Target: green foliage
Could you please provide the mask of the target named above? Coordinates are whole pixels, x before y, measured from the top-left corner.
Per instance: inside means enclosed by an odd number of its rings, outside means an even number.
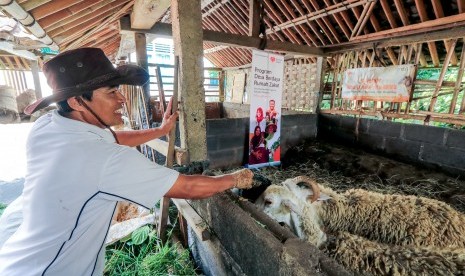
[[[195,267],[190,258],[188,250],[178,251],[175,245],[167,243],[163,245],[156,235],[156,229],[150,225],[146,225],[134,231],[129,240],[118,242],[108,247],[106,253],[106,259],[104,275],[108,276],[125,275],[129,276],[162,275],[195,275]]]
[[[7,206],[6,204],[0,203],[0,217],[2,215]]]

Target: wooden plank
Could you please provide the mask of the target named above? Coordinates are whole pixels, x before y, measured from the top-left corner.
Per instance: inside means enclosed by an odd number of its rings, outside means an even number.
[[[87,29],[86,26],[92,26],[96,22],[100,22],[104,18],[112,15],[113,11],[110,7],[110,9],[102,10],[102,9],[97,12],[92,13],[86,16],[80,18],[68,24],[59,27],[53,30],[47,32],[51,37],[62,36],[67,36],[76,32],[74,31],[84,30],[84,33]]]
[[[47,3],[53,1],[51,0],[27,0],[29,1],[24,1],[24,3],[21,3],[21,7],[26,11],[31,11],[31,10],[43,5]]]
[[[127,0],[119,0],[112,3],[98,9],[92,10],[86,10],[76,15],[74,15],[66,19],[61,20],[47,29],[48,34],[53,37],[71,29],[84,23],[95,19],[100,20],[110,15],[121,6],[127,2]]]
[[[78,3],[84,1],[82,0],[61,0],[59,1],[52,1],[38,7],[34,9],[30,12],[33,17],[37,20],[39,20],[54,13],[67,8]]]
[[[79,38],[73,41],[68,45],[66,47],[64,50],[72,49],[74,47],[81,44],[84,41],[96,33],[109,25],[114,21],[119,18],[124,14],[128,11],[127,10],[131,8],[133,4],[133,0],[131,0],[119,10],[111,16],[103,20],[99,25],[94,27]],[[65,40],[70,41],[69,39],[65,39]]]
[[[203,30],[203,40],[215,44],[227,45],[229,46],[258,49],[261,43],[261,39],[253,37],[207,30]],[[312,47],[304,45],[300,45],[284,42],[268,40],[265,50],[290,53],[297,55],[324,56],[323,51],[316,47]],[[160,35],[166,37],[172,37],[171,24],[157,22],[150,30],[131,29],[128,17],[121,17],[120,22],[121,30],[126,31],[130,31]]]
[[[172,199],[177,208],[184,218],[185,218],[189,225],[200,240],[203,241],[209,240],[211,236],[209,229],[206,222],[205,222],[195,210],[195,209],[191,207],[187,201],[183,199]]]
[[[138,29],[150,29],[165,13],[171,4],[170,0],[135,0],[133,8],[131,14],[131,27]]]

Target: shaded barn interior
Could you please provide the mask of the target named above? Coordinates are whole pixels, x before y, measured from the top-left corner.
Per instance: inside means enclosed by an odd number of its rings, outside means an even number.
[[[20,108],[11,107],[11,101],[27,92],[26,102],[42,96],[38,74],[44,63],[59,52],[82,47],[97,47],[102,49],[115,64],[132,63],[145,67],[151,75],[150,86],[141,88],[122,87],[128,101],[126,111],[131,129],[153,127],[160,123],[167,99],[175,95],[177,83],[180,102],[187,103],[178,127],[176,154],[178,169],[200,162],[200,170],[205,169],[204,161],[208,161],[209,168],[225,170],[243,165],[247,162],[250,101],[252,75],[252,48],[283,54],[285,58],[281,141],[283,164],[281,169],[267,168],[262,172],[278,183],[298,172],[317,177],[335,171],[354,179],[334,179],[345,183],[341,190],[353,187],[374,188],[359,181],[365,174],[380,178],[379,191],[407,194],[416,194],[408,188],[417,185],[434,189],[431,194],[417,194],[443,200],[463,212],[465,197],[462,192],[465,175],[465,92],[463,86],[463,73],[465,65],[465,0],[410,0],[406,1],[370,0],[198,0],[194,1],[82,0],[14,0],[0,2],[0,70],[8,93],[0,93],[0,118],[13,123],[24,117]],[[256,210],[252,203],[228,193],[205,200],[187,202],[194,210],[194,223],[189,216],[191,250],[207,275],[345,275],[347,271],[312,246],[303,243],[292,233]],[[348,69],[380,67],[415,64],[415,74],[408,102],[390,102],[367,100],[348,100],[342,96],[343,73]],[[158,37],[173,37],[178,40],[173,50],[180,59],[179,64],[148,64],[146,43]],[[182,43],[178,19],[197,18],[198,28],[187,29],[193,44]],[[141,152],[156,162],[155,150],[167,154],[166,142],[157,141],[141,147]],[[216,68],[204,68],[195,61],[189,60],[189,56],[208,59]],[[341,145],[361,151],[349,154],[344,150],[338,150]],[[373,161],[369,154],[376,154],[390,161]],[[175,9],[181,2],[185,10],[192,5],[195,9],[184,12]],[[394,167],[405,167],[412,173],[400,174]],[[187,217],[188,213],[181,203],[177,202],[180,212]],[[33,75],[34,85],[27,83],[25,74]],[[333,142],[318,149],[315,144]],[[137,58],[132,61],[130,53],[135,51]],[[186,49],[198,49],[192,55]],[[19,29],[23,29],[25,36],[18,35]],[[292,166],[292,175],[285,173]],[[208,239],[201,236],[208,231]],[[193,71],[198,74],[192,81]]]

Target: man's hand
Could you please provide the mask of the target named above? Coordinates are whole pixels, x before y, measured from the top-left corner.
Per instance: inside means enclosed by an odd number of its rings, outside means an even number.
[[[176,125],[176,121],[179,115],[179,112],[177,111],[173,114],[171,114],[172,104],[174,97],[171,97],[171,98],[164,113],[162,122],[159,128],[161,129],[165,136],[166,135],[170,132],[170,130]]]
[[[235,183],[234,187],[236,188],[243,189],[247,189],[252,188],[254,174],[253,173],[250,169],[242,169],[231,174],[233,177]]]

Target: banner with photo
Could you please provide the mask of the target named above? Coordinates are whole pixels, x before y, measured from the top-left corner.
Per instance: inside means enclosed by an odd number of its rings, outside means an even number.
[[[385,67],[357,68],[345,70],[342,86],[342,98],[352,100],[368,100],[394,102],[408,102],[410,97],[415,71],[415,65],[401,65]]]
[[[280,164],[280,151],[281,117],[282,95],[283,88],[284,56],[279,55],[256,50],[253,50],[252,57],[252,66],[251,71],[252,83],[250,99],[250,118],[248,162],[247,167],[254,168]]]

